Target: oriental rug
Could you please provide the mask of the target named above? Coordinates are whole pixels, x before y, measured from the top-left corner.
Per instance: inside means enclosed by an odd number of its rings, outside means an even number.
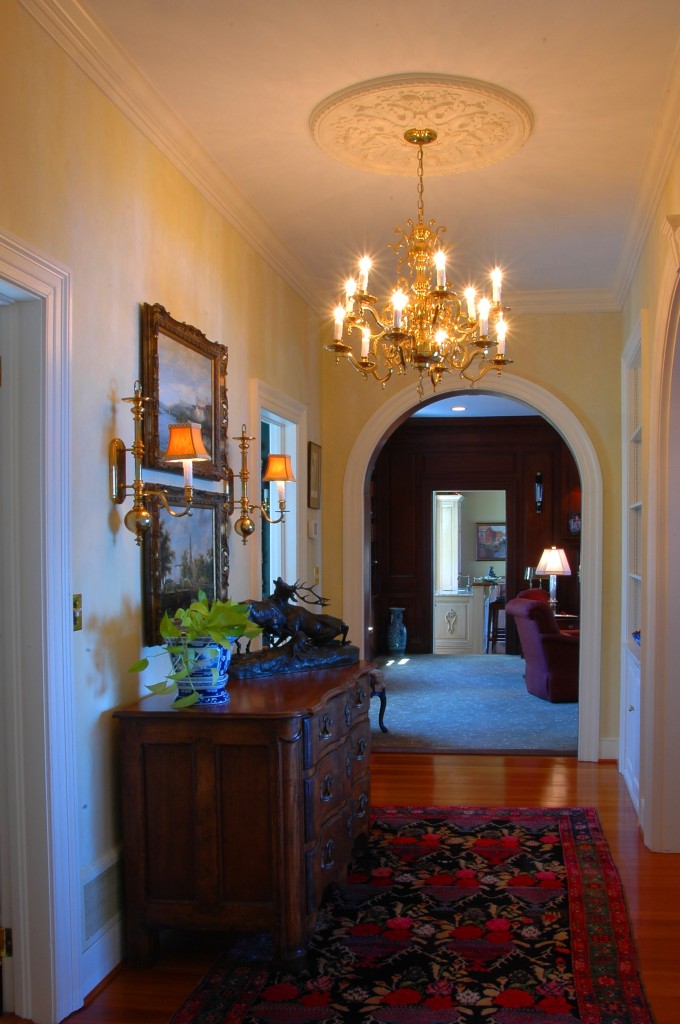
[[[171,1020],[170,1024],[298,1024],[309,1022],[399,1024],[649,1024],[652,1020],[642,989],[620,881],[593,808],[401,808],[374,809],[369,840],[357,845],[346,883],[331,890],[323,903],[305,967],[295,974],[275,969],[264,936],[238,936]]]

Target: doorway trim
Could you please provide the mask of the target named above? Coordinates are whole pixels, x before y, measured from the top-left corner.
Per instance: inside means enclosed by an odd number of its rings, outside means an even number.
[[[19,678],[6,679],[5,698],[6,729],[12,729],[11,743],[2,744],[2,769],[6,782],[2,795],[2,814],[8,830],[3,852],[9,873],[3,869],[3,912],[10,911],[14,937],[13,1007],[17,1014],[41,1024],[59,1022],[82,1005],[80,966],[80,904],[76,758],[70,623],[70,340],[71,272],[23,244],[19,239],[0,232],[0,276],[42,302],[41,360],[35,374],[35,395],[39,404],[41,438],[38,476],[40,536],[41,606],[34,620],[42,625],[42,678],[38,689],[40,708]]]
[[[643,389],[649,393],[649,439],[644,438],[644,450],[648,463],[646,535],[643,602],[641,682],[640,793],[640,821],[645,842],[653,851],[680,852],[680,823],[676,780],[680,758],[677,735],[680,718],[680,698],[674,669],[680,657],[680,638],[675,622],[680,592],[680,585],[668,553],[675,541],[680,520],[680,462],[676,442],[670,443],[680,424],[680,361],[678,354],[680,335],[680,215],[670,215],[664,220],[663,231],[671,244],[656,298],[656,319],[647,359],[643,342]],[[649,384],[645,384],[644,375],[649,366]]]
[[[603,523],[603,501],[601,469],[593,444],[584,427],[572,411],[550,392],[536,383],[509,374],[483,390],[512,397],[534,408],[559,432],[569,446],[578,466],[582,484],[581,617],[579,726],[578,756],[580,760],[597,761],[600,755],[599,744],[601,654],[602,537]],[[349,455],[343,485],[343,585],[344,619],[349,623],[351,636],[360,638],[359,644],[363,653],[366,621],[365,600],[368,569],[366,564],[365,541],[368,472],[378,445],[389,436],[414,406],[412,389],[404,388],[388,399],[371,417],[360,432]],[[439,396],[453,395],[470,388],[440,386]]]

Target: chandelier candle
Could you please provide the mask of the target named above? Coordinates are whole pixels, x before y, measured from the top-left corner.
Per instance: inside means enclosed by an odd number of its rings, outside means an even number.
[[[336,355],[336,363],[345,360],[367,379],[371,377],[384,386],[395,371],[401,375],[409,366],[418,373],[418,395],[424,396],[423,380],[428,376],[434,391],[445,373],[457,371],[461,378],[473,384],[494,368],[499,374],[510,361],[506,355],[507,322],[501,302],[502,270],[497,266],[490,272],[491,298],[479,294],[471,284],[464,288],[462,302],[447,279],[447,259],[450,247],[441,240],[446,228],[424,219],[423,148],[437,139],[437,133],[431,128],[411,128],[404,135],[405,142],[417,147],[418,181],[417,222],[407,219],[406,226],[394,229],[401,239],[389,246],[397,254],[397,280],[387,301],[382,304],[368,290],[372,261],[366,254],[359,260],[359,276],[346,279],[344,300],[334,310],[334,341],[325,347]],[[357,331],[361,340],[357,357],[352,345]]]

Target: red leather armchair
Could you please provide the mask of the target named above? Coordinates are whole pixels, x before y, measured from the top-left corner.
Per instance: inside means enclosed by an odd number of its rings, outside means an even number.
[[[529,599],[519,596],[506,603],[506,614],[514,617],[525,661],[525,681],[528,692],[542,699],[552,702],[578,702],[579,648],[579,635],[577,631],[564,632],[560,631],[546,596],[538,599]]]

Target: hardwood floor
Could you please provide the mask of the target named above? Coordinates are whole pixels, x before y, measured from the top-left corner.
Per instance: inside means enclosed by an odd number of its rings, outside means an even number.
[[[680,903],[680,854],[654,854],[641,843],[635,812],[615,764],[580,763],[574,758],[525,757],[509,756],[397,754],[374,754],[372,777],[373,804],[496,806],[595,806],[623,883],[638,951],[646,994],[657,1024],[676,1024],[680,1016],[680,929],[677,922]],[[213,960],[220,940],[209,936],[178,947],[177,941],[164,947],[156,965],[150,970],[122,969],[86,1007],[68,1019],[73,1024],[166,1024]],[[20,1020],[7,1015],[0,1018],[4,1022]]]

